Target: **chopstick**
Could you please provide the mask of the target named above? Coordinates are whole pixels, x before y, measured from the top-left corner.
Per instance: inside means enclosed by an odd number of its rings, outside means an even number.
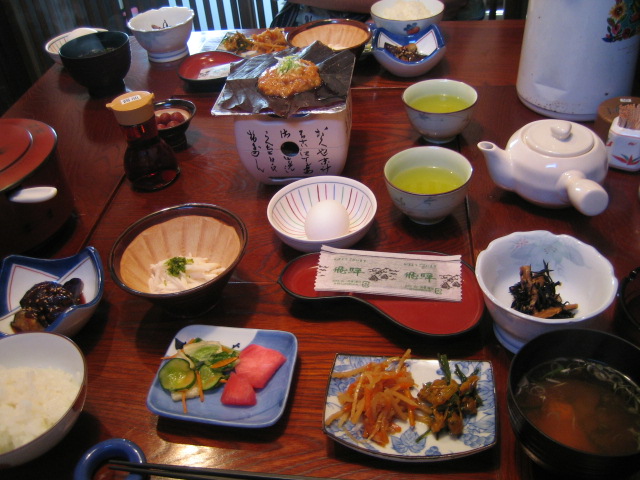
[[[167,465],[150,463],[139,463],[113,459],[108,462],[111,470],[113,470],[172,478],[184,480],[227,480],[231,478],[243,480],[335,480],[328,478],[312,477],[295,475],[277,474],[268,474],[244,471],[194,467],[186,466]]]

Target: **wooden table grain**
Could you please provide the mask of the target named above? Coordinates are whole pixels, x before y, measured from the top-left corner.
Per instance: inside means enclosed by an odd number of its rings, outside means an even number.
[[[97,248],[106,264],[113,241],[131,223],[152,211],[186,202],[216,203],[237,213],[249,227],[248,248],[220,302],[212,312],[194,319],[173,318],[146,302],[128,295],[118,288],[107,274],[104,298],[90,323],[74,338],[87,358],[89,377],[88,397],[78,423],[59,445],[35,461],[0,473],[1,478],[32,479],[71,479],[74,466],[83,453],[98,441],[116,437],[128,438],[142,447],[151,462],[166,463],[359,480],[420,478],[449,479],[516,479],[553,478],[526,458],[512,431],[506,408],[506,380],[512,355],[497,342],[487,313],[474,331],[454,338],[425,338],[402,330],[359,303],[340,302],[312,307],[287,295],[276,282],[286,263],[301,254],[280,242],[266,220],[266,206],[278,187],[261,185],[240,165],[231,123],[210,115],[215,93],[188,93],[176,74],[177,64],[159,66],[148,64],[145,51],[132,39],[133,64],[126,81],[127,89],[153,91],[158,99],[179,96],[195,101],[198,111],[187,133],[189,147],[178,154],[182,172],[176,183],[164,190],[148,194],[133,191],[123,175],[122,158],[126,144],[111,112],[104,107],[107,100],[94,100],[58,65],[53,66],[4,116],[33,118],[52,125],[59,135],[58,153],[75,197],[76,223],[48,252],[53,257],[69,256],[88,244]],[[437,226],[417,226],[395,209],[386,193],[382,173],[384,162],[399,150],[425,144],[408,123],[400,97],[403,88],[419,79],[398,79],[383,71],[371,57],[358,61],[353,78],[353,123],[347,163],[343,175],[362,181],[375,192],[379,206],[372,231],[354,248],[381,251],[428,250],[460,255],[470,265],[492,239],[517,231],[540,229],[570,234],[600,250],[613,264],[619,280],[640,262],[638,176],[611,170],[604,184],[610,196],[610,207],[598,217],[586,217],[571,209],[554,210],[537,207],[493,185],[476,144],[487,139],[503,147],[513,132],[528,122],[542,118],[519,103],[515,88],[524,21],[511,20],[491,22],[442,22],[448,47],[444,61],[422,78],[450,77],[467,82],[478,89],[479,99],[471,125],[449,146],[462,152],[472,163],[474,170],[467,201]],[[418,357],[432,357],[443,351],[453,358],[485,359],[493,363],[497,394],[498,446],[486,452],[454,461],[416,465],[390,462],[358,454],[328,439],[322,432],[322,415],[329,370],[336,353],[395,355],[408,348]],[[146,409],[146,396],[165,349],[179,329],[194,324],[286,330],[298,337],[299,351],[290,395],[283,417],[273,426],[261,429],[240,429],[199,424],[158,417]],[[192,45],[219,40],[225,32],[211,32],[192,38]],[[95,478],[122,478],[103,470]]]

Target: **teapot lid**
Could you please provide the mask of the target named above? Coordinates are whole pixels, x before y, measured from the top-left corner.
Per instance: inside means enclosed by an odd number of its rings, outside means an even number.
[[[525,144],[530,148],[538,153],[548,156],[557,157],[574,157],[582,155],[590,151],[594,146],[594,134],[585,126],[569,121],[554,119],[533,122],[526,126],[523,131],[523,139]]]

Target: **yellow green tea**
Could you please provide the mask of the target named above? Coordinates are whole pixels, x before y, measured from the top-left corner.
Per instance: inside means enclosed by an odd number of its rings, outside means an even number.
[[[468,102],[457,96],[445,94],[433,94],[417,98],[409,103],[410,106],[415,109],[426,112],[435,113],[449,113],[464,110],[470,106]]]
[[[435,194],[442,193],[454,190],[462,186],[464,181],[458,174],[440,167],[414,167],[400,172],[390,179],[391,183],[398,188],[411,193],[424,194]]]

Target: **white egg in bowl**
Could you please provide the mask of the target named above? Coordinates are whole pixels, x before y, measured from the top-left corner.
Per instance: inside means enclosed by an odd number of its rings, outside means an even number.
[[[352,246],[364,237],[370,228],[377,210],[377,202],[374,194],[367,186],[355,180],[340,176],[320,176],[299,180],[283,187],[272,197],[267,209],[268,220],[279,238],[286,244],[302,252],[318,252],[323,245],[339,248],[346,248]]]

